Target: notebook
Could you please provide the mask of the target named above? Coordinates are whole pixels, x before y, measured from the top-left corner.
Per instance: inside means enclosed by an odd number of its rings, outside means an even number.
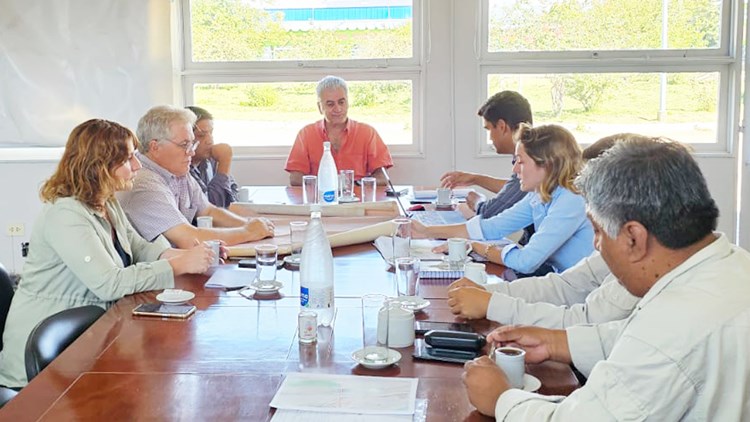
[[[419,276],[420,279],[457,279],[463,277],[464,273],[462,265],[459,270],[448,263],[444,261],[429,261],[427,262],[421,262]]]

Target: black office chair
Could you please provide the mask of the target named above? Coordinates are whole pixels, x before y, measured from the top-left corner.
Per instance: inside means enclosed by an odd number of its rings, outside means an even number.
[[[27,341],[25,351],[25,364],[28,381],[30,381],[61,353],[105,312],[103,308],[97,306],[89,305],[65,310],[52,315],[40,322],[32,331]]]
[[[5,324],[9,310],[11,301],[14,294],[14,283],[11,279],[9,274],[1,262],[0,265],[0,351],[3,348],[2,337],[4,330]],[[11,399],[17,394],[17,391],[10,389],[11,388],[0,387],[0,409]]]
[[[11,279],[9,274],[1,262],[0,264],[0,351],[3,348],[2,337],[12,298],[14,294],[14,283]]]

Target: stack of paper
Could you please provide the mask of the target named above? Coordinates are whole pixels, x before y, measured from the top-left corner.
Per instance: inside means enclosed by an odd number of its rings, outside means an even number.
[[[205,288],[235,289],[244,287],[250,284],[255,280],[256,274],[256,269],[251,269],[237,268],[233,266],[220,266],[215,268],[214,272],[204,285]]]
[[[437,189],[432,189],[430,190],[414,190],[414,199],[417,200],[426,201],[433,200],[437,199]],[[452,189],[452,197],[459,199],[465,199],[466,197],[473,189],[463,188],[461,189]]]
[[[331,421],[340,419],[351,420],[355,414],[358,421],[411,421],[416,409],[416,393],[419,379],[413,378],[377,377],[304,373],[289,373],[269,405],[277,409],[272,421],[303,421],[320,420]]]

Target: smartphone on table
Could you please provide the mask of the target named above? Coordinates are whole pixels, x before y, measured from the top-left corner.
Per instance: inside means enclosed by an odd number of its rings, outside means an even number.
[[[131,313],[138,316],[151,316],[165,318],[176,318],[183,319],[187,318],[195,312],[196,308],[194,305],[183,304],[179,305],[173,305],[161,303],[146,303],[138,305]]]

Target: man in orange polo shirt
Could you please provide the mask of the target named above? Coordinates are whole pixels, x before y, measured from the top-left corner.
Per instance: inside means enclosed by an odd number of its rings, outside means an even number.
[[[290,185],[301,185],[303,175],[316,175],[323,152],[323,142],[330,141],[332,154],[338,170],[354,170],[356,180],[368,176],[374,176],[380,184],[386,184],[385,178],[380,168],[391,168],[393,163],[388,149],[375,129],[368,124],[357,122],[348,118],[348,91],[346,83],[343,79],[333,76],[326,76],[317,85],[318,107],[324,118],[301,129],[290,152],[284,169],[290,173]]]

